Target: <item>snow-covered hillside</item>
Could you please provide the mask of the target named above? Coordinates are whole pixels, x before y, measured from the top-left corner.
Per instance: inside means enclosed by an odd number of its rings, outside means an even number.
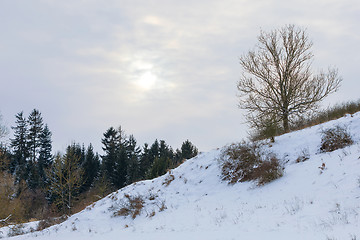
[[[259,188],[255,183],[249,182],[230,185],[220,180],[220,170],[218,160],[221,149],[202,154],[186,162],[176,169],[157,179],[135,183],[109,195],[81,212],[72,216],[66,221],[43,231],[15,237],[13,239],[65,239],[69,240],[92,239],[148,239],[195,240],[210,239],[251,239],[303,239],[360,239],[360,158],[360,113],[349,115],[344,118],[278,137],[272,146],[264,145],[276,154],[284,162],[285,170],[283,177]],[[329,153],[319,153],[321,130],[338,124],[347,125],[354,141],[354,145]],[[141,197],[144,202],[141,214],[134,219],[130,216],[113,216],[131,197]],[[304,162],[296,163],[296,159],[305,151],[309,153],[310,159]],[[8,232],[8,228],[1,228],[3,235]],[[324,162],[326,169],[320,169]]]

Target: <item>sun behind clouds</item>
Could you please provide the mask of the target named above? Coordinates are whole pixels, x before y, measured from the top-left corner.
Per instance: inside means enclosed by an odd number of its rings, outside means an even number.
[[[142,73],[140,77],[136,82],[136,85],[142,89],[143,90],[150,90],[156,87],[157,81],[158,83],[158,78],[155,74],[150,71],[145,71],[147,72]]]

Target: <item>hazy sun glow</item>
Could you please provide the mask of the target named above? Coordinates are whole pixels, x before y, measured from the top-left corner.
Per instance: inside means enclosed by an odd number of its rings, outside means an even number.
[[[136,83],[138,86],[144,90],[149,90],[154,88],[156,84],[157,80],[157,76],[150,71],[146,71],[146,72],[142,74]]]

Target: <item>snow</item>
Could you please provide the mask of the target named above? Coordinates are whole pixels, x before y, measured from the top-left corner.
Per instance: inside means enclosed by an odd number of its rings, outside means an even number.
[[[61,224],[53,226],[40,232],[34,232],[11,238],[15,239],[65,239],[69,240],[92,239],[153,239],[190,240],[205,239],[213,240],[242,239],[315,239],[353,239],[360,238],[359,214],[360,210],[360,112],[352,116],[348,115],[338,120],[331,121],[317,126],[279,136],[271,147],[268,143],[262,147],[277,154],[284,164],[285,172],[283,177],[263,186],[259,187],[253,182],[247,182],[229,185],[221,180],[219,162],[220,149],[205,153],[187,161],[167,174],[156,179],[138,182],[119,190],[90,206]],[[338,124],[347,126],[354,140],[354,145],[329,153],[319,153],[321,130]],[[122,207],[126,199],[123,195],[140,196],[144,199],[144,207],[140,215],[134,219],[130,216],[113,216],[114,212]],[[296,164],[296,159],[301,155],[303,151],[309,152],[310,160]],[[0,235],[7,236],[9,228],[0,228]],[[25,226],[24,230],[29,231],[30,227],[36,229],[35,222]],[[324,162],[325,170],[320,169]]]

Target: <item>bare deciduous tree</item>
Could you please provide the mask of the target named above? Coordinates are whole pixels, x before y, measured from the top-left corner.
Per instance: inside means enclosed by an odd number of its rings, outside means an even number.
[[[342,80],[338,75],[338,70],[329,68],[327,72],[321,72],[315,75],[311,70],[311,64],[313,56],[311,51],[312,43],[309,39],[305,29],[298,28],[293,25],[286,25],[285,27],[268,32],[261,31],[256,49],[240,57],[240,63],[244,70],[243,74],[237,85],[240,95],[239,108],[247,110],[247,119],[252,127],[259,128],[263,127],[271,122],[274,124],[281,123],[284,131],[288,132],[290,128],[290,124],[291,120],[310,110],[314,110],[318,105],[321,100],[338,89]]]
[[[6,126],[4,124],[3,126],[2,120],[2,116],[0,112],[0,139],[4,137],[8,134],[8,130]]]
[[[83,177],[84,173],[82,168],[79,167],[79,163],[80,159],[72,151],[65,154],[67,155],[61,156],[58,153],[56,156],[53,164],[48,174],[50,183],[49,184],[49,192],[53,200],[55,205],[65,213],[71,215],[71,211],[72,209],[75,196],[77,195],[80,187],[84,180]]]

